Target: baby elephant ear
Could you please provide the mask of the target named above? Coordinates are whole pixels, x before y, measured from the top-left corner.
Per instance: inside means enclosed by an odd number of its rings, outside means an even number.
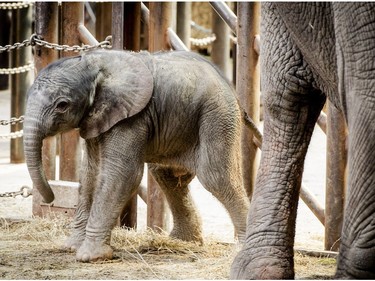
[[[95,137],[105,132],[121,120],[132,116],[138,113],[144,109],[150,100],[153,92],[153,78],[152,74],[146,65],[134,54],[123,52],[108,52],[107,54],[103,53],[100,58],[95,61],[99,64],[100,71],[96,82],[96,86],[92,104],[84,118],[82,120],[80,126],[80,131],[81,137],[87,139]]]

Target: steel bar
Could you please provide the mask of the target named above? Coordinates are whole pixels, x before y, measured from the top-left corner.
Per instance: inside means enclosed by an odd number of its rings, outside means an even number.
[[[221,1],[212,1],[214,2],[210,2],[210,4],[213,8],[219,15],[227,24],[234,34],[237,34],[237,18],[235,14],[233,12],[228,6],[225,2]]]
[[[100,43],[96,40],[96,39],[90,32],[83,24],[80,24],[78,27],[79,37],[80,41],[85,44],[90,45],[96,45]]]
[[[189,49],[179,37],[174,31],[173,29],[169,27],[167,31],[168,36],[170,43],[174,50],[183,51],[189,51]]]
[[[26,94],[31,85],[32,73],[29,71],[23,73],[13,74],[11,77],[11,116],[17,118],[25,114]],[[13,10],[11,23],[12,31],[12,42],[21,42],[26,38],[30,38],[32,32],[31,28],[32,24],[32,10],[30,6],[26,8]],[[27,65],[26,64],[30,63],[32,55],[30,48],[22,48],[11,53],[11,68]],[[25,160],[23,144],[23,138],[17,138],[15,139],[11,139],[10,147],[11,152],[10,159],[11,163],[23,163]],[[21,131],[23,127],[21,123],[17,123],[11,126],[11,132]]]
[[[239,2],[237,8],[238,21],[237,34],[238,41],[237,46],[237,75],[236,88],[239,101],[242,107],[253,121],[256,126],[259,124],[260,92],[260,76],[259,57],[253,47],[255,35],[259,33],[260,19],[260,4],[249,2]],[[253,143],[254,133],[246,127],[243,127],[242,140],[242,148],[244,183],[248,196],[251,198],[255,181],[259,158],[256,145]]]
[[[345,193],[346,179],[345,177],[347,153],[346,146],[346,129],[345,120],[341,112],[335,108],[332,104],[328,102],[327,125],[327,159],[326,198],[325,212],[326,216],[325,233],[325,250],[338,250],[340,243],[341,232],[343,220],[343,214],[345,198]]]
[[[79,175],[79,169],[82,152],[81,151],[79,132],[78,130],[74,130],[61,134],[60,163],[60,179],[67,181],[78,181]],[[62,2],[61,27],[61,32],[62,44],[71,45],[80,45],[81,43],[79,39],[80,35],[78,29],[81,24],[83,24],[84,14],[84,9],[83,2]],[[61,56],[66,57],[77,55],[75,52],[63,52]]]
[[[149,2],[149,51],[152,52],[163,50],[170,50],[171,48],[168,38],[167,30],[171,26],[172,14],[172,6],[170,2]],[[148,177],[147,221],[147,225],[152,229],[159,231],[160,230],[166,230],[167,228],[169,213],[167,203],[164,195],[149,172]]]

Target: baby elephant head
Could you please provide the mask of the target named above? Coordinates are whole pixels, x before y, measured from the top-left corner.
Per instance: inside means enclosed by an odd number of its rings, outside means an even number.
[[[33,183],[43,197],[44,201],[48,203],[54,201],[54,196],[44,174],[41,155],[43,139],[49,136],[79,127],[81,136],[86,139],[95,137],[105,132],[118,122],[136,114],[146,107],[151,97],[153,90],[153,78],[151,72],[136,54],[118,51],[95,51],[82,56],[62,59],[48,66],[40,72],[28,93],[24,127],[24,142],[26,162]]]

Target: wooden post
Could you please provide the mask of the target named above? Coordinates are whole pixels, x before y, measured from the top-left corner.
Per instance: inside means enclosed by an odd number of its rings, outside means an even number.
[[[149,22],[149,51],[153,52],[161,50],[170,50],[171,48],[168,42],[167,33],[168,28],[171,24],[172,6],[170,2],[149,2],[149,9],[150,13]],[[147,224],[151,229],[158,230],[162,229],[166,231],[168,216],[168,207],[164,195],[149,172],[148,175],[148,188],[147,211]]]
[[[35,2],[35,31],[37,35],[42,37],[44,41],[53,42],[58,42],[58,2]],[[43,140],[43,166],[47,179],[52,180],[56,178],[56,136]],[[41,47],[37,45],[35,47],[34,59],[35,67],[35,75],[50,63],[58,59],[58,52],[51,49]]]
[[[11,77],[11,116],[17,118],[25,114],[26,94],[31,84],[31,71],[27,71],[23,73],[13,74]],[[31,27],[32,25],[32,19],[31,15],[32,10],[30,6],[26,8],[16,9],[12,11],[12,42],[22,42],[26,38],[30,38],[32,31]],[[22,48],[18,50],[14,50],[11,55],[11,68],[28,65],[31,61],[31,48]],[[11,152],[10,159],[11,163],[23,163],[25,160],[23,144],[23,138],[17,138],[15,139],[11,139]],[[11,131],[13,132],[22,130],[23,126],[21,122],[11,126]]]
[[[79,134],[78,130],[71,130],[71,131],[61,134],[60,163],[60,179],[67,181],[78,181],[79,175],[79,169],[82,152],[79,142]],[[80,44],[78,28],[80,24],[83,24],[84,10],[83,2],[62,2],[61,27],[61,32],[62,44],[71,45],[78,45]],[[71,52],[63,52],[62,57],[74,56],[78,53]]]
[[[113,49],[123,50],[123,49],[135,51],[139,51],[140,45],[140,6],[140,2],[114,2],[112,5],[113,9],[112,18],[113,18],[112,25],[112,41]],[[137,220],[137,194],[135,194],[127,203],[120,216],[120,225],[133,228],[136,228]]]
[[[346,143],[347,137],[345,120],[341,112],[328,102],[327,123],[327,167],[326,190],[325,221],[325,250],[338,251],[339,247],[343,220],[343,214],[345,198],[345,187],[346,183],[345,176],[347,154]]]
[[[185,45],[189,50],[190,48],[191,28],[190,24],[191,20],[191,2],[177,2],[177,34],[181,40]]]
[[[49,42],[58,42],[58,2],[35,2],[35,33],[43,39]],[[51,137],[43,140],[42,156],[43,160],[43,168],[48,180],[54,180],[56,177],[56,137]],[[34,53],[35,77],[39,71],[58,58],[58,52],[51,49],[41,47],[36,44]],[[41,216],[43,213],[41,204],[42,200],[41,196],[35,188],[33,191],[32,210],[33,216]]]
[[[229,71],[229,64],[230,48],[229,29],[227,25],[217,13],[213,8],[212,15],[212,31],[216,36],[216,40],[212,44],[212,49],[211,54],[212,62],[219,67],[223,73],[227,78],[230,78]]]
[[[112,21],[112,3],[110,2],[97,2],[96,5],[96,21],[95,32],[95,36],[98,40],[99,41],[103,41],[107,36],[111,35]]]
[[[0,46],[4,46],[10,44],[10,43],[11,20],[9,11],[7,10],[0,9],[0,22],[2,29],[1,27],[0,38]],[[6,52],[2,52],[1,54],[0,52],[0,68],[9,68],[9,59],[10,53]],[[9,75],[4,74],[0,74],[0,90],[4,90],[8,89],[9,85]]]
[[[237,33],[237,80],[236,84],[239,101],[241,105],[247,113],[250,118],[258,125],[259,121],[260,93],[260,69],[258,61],[258,55],[254,48],[255,35],[259,34],[260,22],[260,3],[256,2],[238,2],[237,14],[238,18]],[[253,142],[253,133],[244,125],[242,137],[242,152],[243,162],[244,184],[249,198],[251,198],[255,181],[257,168],[258,158],[257,148]]]

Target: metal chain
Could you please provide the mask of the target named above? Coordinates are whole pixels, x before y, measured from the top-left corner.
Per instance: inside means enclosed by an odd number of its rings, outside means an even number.
[[[0,134],[0,139],[14,139],[18,138],[23,137],[23,130],[18,131],[12,132],[8,134]]]
[[[216,36],[217,35],[213,34],[212,35],[205,38],[198,39],[196,38],[190,38],[191,45],[192,44],[196,46],[206,46],[212,43],[216,40]]]
[[[14,117],[9,120],[0,120],[0,125],[4,125],[5,126],[10,125],[14,125],[18,123],[23,123],[24,121],[24,117],[23,115],[18,118],[16,118]],[[12,132],[8,134],[0,134],[0,139],[13,139],[23,137],[23,130],[18,131]]]
[[[26,8],[32,5],[32,3],[29,3],[22,2],[18,3],[0,3],[0,9],[7,10]]]
[[[21,191],[10,192],[0,193],[0,198],[11,197],[15,198],[17,196],[23,196],[21,197],[26,198],[32,195],[32,189],[30,187],[26,186],[22,186],[20,190]]]
[[[61,45],[54,43],[50,43],[41,39],[39,35],[33,34],[29,39],[25,40],[21,43],[17,43],[10,45],[0,46],[0,53],[6,51],[8,52],[17,49],[24,47],[33,46],[37,45],[43,47],[60,51],[74,51],[72,52],[87,51],[99,48],[105,48],[109,49],[112,48],[111,41],[113,36],[107,36],[104,41],[101,42],[96,45],[81,45],[83,46],[75,45],[71,46],[67,45]]]
[[[10,120],[0,120],[0,125],[5,125],[3,126],[11,125],[15,125],[17,123],[23,123],[24,121],[24,117],[23,115],[18,118],[16,118],[14,117],[10,118]]]
[[[34,63],[30,63],[24,66],[13,68],[0,68],[0,75],[3,74],[9,75],[10,74],[14,74],[23,73],[34,69]]]

